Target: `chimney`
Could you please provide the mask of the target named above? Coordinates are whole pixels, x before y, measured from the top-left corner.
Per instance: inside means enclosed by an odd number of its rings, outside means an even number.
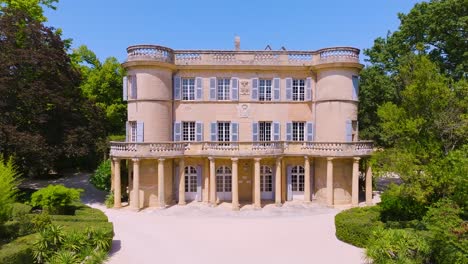
[[[234,40],[235,44],[235,51],[240,51],[240,38],[239,36],[235,36],[235,42]]]

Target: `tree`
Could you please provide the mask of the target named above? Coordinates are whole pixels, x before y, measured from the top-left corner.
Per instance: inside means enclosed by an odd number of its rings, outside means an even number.
[[[387,102],[399,104],[401,97],[401,93],[406,85],[405,80],[400,73],[401,65],[409,63],[414,55],[426,55],[429,60],[433,62],[441,73],[451,78],[455,81],[466,80],[468,69],[468,41],[468,21],[467,17],[468,11],[468,0],[433,0],[416,4],[408,14],[398,14],[401,23],[399,29],[393,33],[389,32],[385,38],[380,37],[375,40],[372,48],[363,50],[367,57],[366,61],[372,64],[361,72],[360,99],[360,111],[359,122],[362,137],[375,140],[378,145],[388,146],[392,143],[385,142],[380,136],[382,131],[378,124],[380,120],[378,116],[374,114],[377,107]]]
[[[43,6],[55,10],[56,8],[55,4],[58,3],[58,0],[0,0],[0,7],[4,8],[8,6],[8,8],[20,10],[27,13],[30,18],[40,22],[44,22],[48,19],[42,14],[44,13]]]
[[[16,163],[22,171],[32,174],[44,174],[51,170],[74,165],[87,165],[94,160],[96,140],[104,137],[103,120],[102,112],[82,96],[79,88],[80,80],[80,73],[72,67],[70,60],[65,51],[65,46],[58,33],[51,28],[45,26],[20,9],[8,8],[3,8],[0,18],[0,95],[0,145],[0,152],[7,156],[14,155]],[[19,42],[18,36],[23,36]]]
[[[124,75],[124,69],[115,57],[109,57],[102,64],[98,59],[96,55],[84,45],[83,45],[72,51],[71,57],[75,67],[79,68],[83,76],[83,80],[80,86],[82,91],[85,96],[96,104],[106,115],[106,128],[108,134],[124,134],[124,130],[126,118],[126,105],[122,99],[122,79]]]

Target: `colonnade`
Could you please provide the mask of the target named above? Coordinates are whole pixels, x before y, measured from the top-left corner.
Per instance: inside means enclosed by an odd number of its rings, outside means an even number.
[[[140,201],[140,159],[131,159],[132,166],[129,166],[129,184],[131,179],[130,174],[134,174],[132,183],[133,195],[130,199],[130,207],[137,210],[141,208]],[[215,157],[208,157],[209,169],[209,179],[202,183],[205,189],[209,189],[209,196],[203,198],[203,201],[213,206],[217,206],[216,176]],[[122,206],[121,201],[121,172],[120,163],[122,159],[116,158],[112,158],[112,188],[114,192],[114,207],[119,208]],[[239,183],[238,166],[239,158],[235,157],[231,159],[232,183],[232,210],[240,210],[239,193]],[[253,193],[253,205],[255,209],[261,209],[260,169],[262,157],[253,158],[254,162]],[[157,159],[158,183],[158,199],[159,207],[166,208],[165,179],[165,170],[164,165],[166,158]],[[333,165],[334,157],[327,157],[326,181],[326,203],[329,207],[334,205],[334,192]],[[352,171],[351,204],[356,207],[359,202],[359,157],[353,157]],[[275,194],[274,200],[276,205],[282,205],[281,191],[282,187],[282,157],[277,157],[275,161],[275,180],[274,184]],[[304,202],[308,203],[311,202],[312,192],[311,188],[310,157],[304,155]],[[178,172],[179,176],[178,201],[179,205],[186,205],[185,192],[185,163],[184,158],[179,158]],[[372,204],[372,171],[369,165],[366,171],[365,190],[366,204]]]

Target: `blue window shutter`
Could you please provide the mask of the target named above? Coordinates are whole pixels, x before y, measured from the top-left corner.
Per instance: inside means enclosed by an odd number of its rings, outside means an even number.
[[[231,137],[230,141],[235,142],[239,141],[238,138],[239,124],[235,122],[231,122],[231,129],[230,127],[231,131],[230,130]]]
[[[196,200],[199,202],[203,201],[202,200],[202,166],[198,165],[196,169],[197,169],[197,193]]]
[[[174,79],[174,100],[181,100],[181,77],[179,76],[175,76]]]
[[[308,122],[306,123],[307,135],[307,141],[313,141],[313,124],[312,122]]]
[[[132,75],[131,78],[131,99],[137,99],[137,77],[136,75]]]
[[[346,142],[351,142],[352,140],[352,121],[350,120],[346,120]]]
[[[230,84],[231,90],[231,100],[235,101],[239,100],[239,79],[237,78],[231,78],[231,86]]]
[[[275,101],[280,101],[280,78],[274,78],[273,81],[273,89],[274,97],[273,97]]]
[[[201,121],[197,121],[196,124],[196,141],[201,142],[199,141],[203,141],[203,123]]]
[[[291,176],[292,169],[291,165],[288,165],[287,168],[287,201],[292,201],[293,197],[292,192],[292,174]]]
[[[259,80],[258,78],[254,78],[251,80],[252,84],[251,99],[254,100],[258,100],[258,88]]]
[[[142,122],[137,122],[137,142],[144,142],[144,123]]]
[[[212,142],[216,142],[217,140],[217,124],[216,122],[212,122],[210,126],[211,127],[210,132],[210,139]]]
[[[353,100],[358,100],[359,90],[359,77],[357,76],[352,76],[353,88]]]
[[[175,122],[174,125],[174,141],[181,141],[181,122]]]
[[[273,166],[272,169],[272,194],[271,199],[275,199],[276,187],[276,166]]]
[[[123,100],[126,101],[128,100],[128,79],[125,75],[123,78]]]
[[[273,125],[273,140],[276,141],[280,141],[280,122],[274,122]]]
[[[196,89],[196,100],[203,100],[203,78],[199,77],[196,77],[195,81]]]
[[[175,166],[175,172],[174,170],[175,180],[175,187],[174,185],[175,189],[174,196],[176,201],[180,200],[179,199],[179,185],[180,177],[179,170],[179,166]]]
[[[217,86],[217,79],[215,77],[211,77],[210,80],[210,100],[215,100],[217,99],[216,94],[217,88],[216,90]]]
[[[311,101],[312,99],[312,78],[310,77],[309,76],[306,80],[305,85],[306,83],[305,88],[305,100],[307,101]]]
[[[292,141],[292,123],[290,122],[289,121],[286,125],[286,140],[288,141]]]
[[[292,100],[292,78],[286,78],[286,100]]]
[[[253,141],[256,142],[258,141],[258,122],[253,122],[252,125],[252,131]]]
[[[130,124],[127,120],[126,125],[126,136],[125,141],[128,142],[129,142],[130,137],[129,132],[130,134]]]

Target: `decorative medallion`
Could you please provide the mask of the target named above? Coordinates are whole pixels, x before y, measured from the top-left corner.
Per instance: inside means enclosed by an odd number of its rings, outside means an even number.
[[[238,114],[240,118],[248,118],[250,115],[250,104],[240,104],[237,106],[238,112]]]

